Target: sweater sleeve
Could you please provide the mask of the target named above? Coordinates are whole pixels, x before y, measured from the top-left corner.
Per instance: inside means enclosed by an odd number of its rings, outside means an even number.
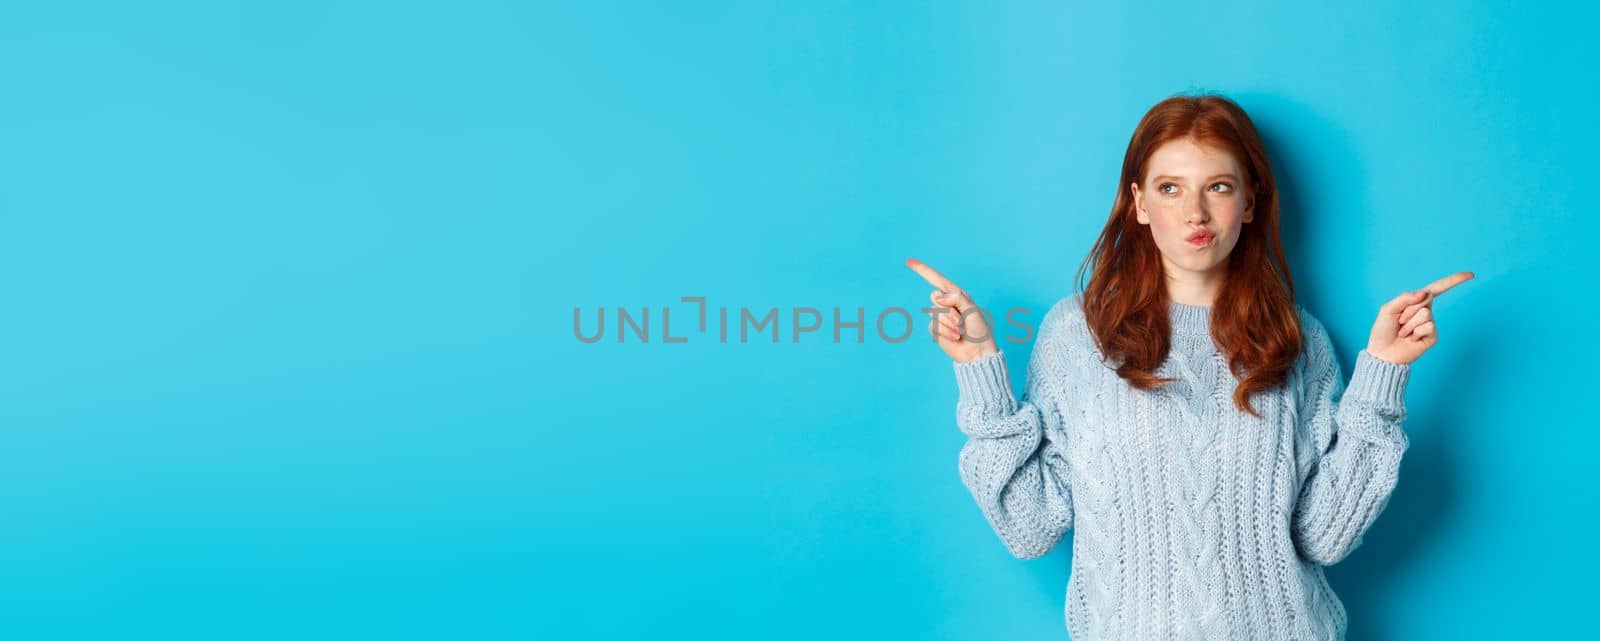
[[[1325,329],[1314,320],[1309,326],[1303,400],[1310,405],[1301,410],[1300,448],[1301,484],[1292,519],[1292,533],[1296,548],[1305,559],[1320,565],[1336,564],[1362,543],[1365,533],[1385,507],[1398,480],[1399,463],[1409,441],[1401,426],[1406,414],[1403,397],[1411,366],[1384,361],[1361,349],[1347,389]]]
[[[957,425],[969,437],[959,456],[959,475],[986,518],[1009,552],[1019,559],[1035,559],[1048,553],[1071,526],[1073,515],[1056,381],[1050,379],[1049,366],[1058,352],[1053,339],[1055,312],[1044,320],[1031,357],[1022,400],[1013,397],[1003,351],[971,362],[954,364],[958,386]]]

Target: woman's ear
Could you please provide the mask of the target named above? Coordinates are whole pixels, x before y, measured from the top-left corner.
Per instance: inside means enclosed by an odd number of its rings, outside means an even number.
[[[1148,215],[1144,209],[1141,190],[1136,182],[1130,182],[1129,184],[1132,195],[1135,208],[1136,218],[1138,223],[1147,225],[1150,223]]]
[[[1243,219],[1243,223],[1249,223],[1253,221],[1255,197],[1252,195],[1248,201],[1244,212]]]

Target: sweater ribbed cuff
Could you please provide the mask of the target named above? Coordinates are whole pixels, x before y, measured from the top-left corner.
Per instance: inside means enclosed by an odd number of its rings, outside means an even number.
[[[1388,444],[1403,450],[1408,446],[1409,440],[1402,427],[1405,411],[1403,395],[1409,376],[1410,364],[1396,364],[1377,358],[1363,349],[1358,355],[1352,378],[1342,399],[1369,404],[1388,418],[1364,427],[1359,424],[1342,426],[1341,431],[1355,433],[1367,441]]]
[[[957,362],[953,363],[958,385],[960,403],[974,408],[982,414],[1009,414],[1015,412],[1015,398],[1010,386],[1009,377],[1003,350],[969,362]]]
[[[1344,396],[1348,398],[1352,397],[1388,408],[1404,409],[1404,392],[1409,379],[1410,365],[1391,363],[1374,356],[1363,348],[1358,354],[1351,380]]]

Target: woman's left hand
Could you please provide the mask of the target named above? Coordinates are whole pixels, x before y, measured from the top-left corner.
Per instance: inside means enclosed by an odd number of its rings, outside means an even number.
[[[1382,306],[1370,335],[1367,350],[1374,357],[1396,364],[1408,364],[1414,362],[1427,350],[1437,343],[1438,335],[1431,308],[1433,301],[1451,288],[1474,277],[1471,271],[1462,271],[1442,278],[1417,291],[1403,293]]]

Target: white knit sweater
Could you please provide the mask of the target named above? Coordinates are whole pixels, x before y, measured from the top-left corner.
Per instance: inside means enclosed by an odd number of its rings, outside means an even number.
[[[1080,293],[1057,302],[1042,321],[1020,401],[1010,387],[1004,352],[954,366],[959,388],[958,426],[969,438],[959,455],[959,473],[987,520],[1011,554],[1026,560],[1045,555],[1072,529],[1072,565],[1065,610],[1068,632],[1076,641],[1190,639],[1343,640],[1348,618],[1321,570],[1348,555],[1388,502],[1408,440],[1401,428],[1409,366],[1386,362],[1361,350],[1347,390],[1324,326],[1298,306],[1307,346],[1283,386],[1252,398],[1259,420],[1235,408],[1231,397],[1236,380],[1209,335],[1210,308],[1170,303],[1173,349],[1155,374],[1182,379],[1158,390],[1136,391],[1103,362],[1084,321]]]

